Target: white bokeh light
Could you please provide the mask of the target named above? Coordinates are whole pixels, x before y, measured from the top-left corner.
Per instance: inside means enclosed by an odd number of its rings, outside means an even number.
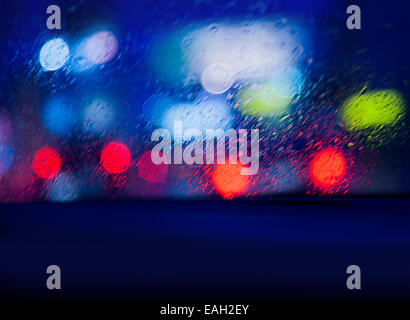
[[[296,64],[300,59],[304,51],[301,41],[301,32],[296,26],[291,24],[285,19],[281,19],[275,22],[262,22],[227,24],[214,24],[206,27],[202,27],[188,33],[182,42],[184,58],[190,71],[198,76],[204,89],[211,93],[219,93],[227,91],[232,84],[237,80],[256,80],[267,79],[273,71],[283,67]]]
[[[201,76],[201,83],[203,88],[208,92],[212,94],[221,94],[225,92],[231,88],[234,82],[234,76],[228,66],[219,63],[215,63],[207,67],[204,71]]]
[[[118,42],[115,36],[111,32],[105,31],[100,32],[96,33],[86,40],[84,44],[84,56],[90,61],[95,64],[102,64],[107,62],[113,59],[116,55],[118,51]]]
[[[68,60],[70,55],[70,51],[68,45],[62,38],[58,38],[47,41],[41,49],[39,59],[40,63],[44,70],[49,71],[54,71],[59,69],[65,65]]]

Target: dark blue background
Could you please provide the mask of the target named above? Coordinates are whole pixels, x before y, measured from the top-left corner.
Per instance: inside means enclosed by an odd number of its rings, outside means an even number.
[[[232,202],[214,201],[118,203],[55,205],[46,204],[30,205],[2,205],[0,218],[0,292],[7,298],[136,298],[140,299],[243,298],[410,298],[410,199],[401,198],[379,199],[368,199],[277,200],[273,202],[259,201],[236,201]],[[47,265],[58,264],[62,270],[62,291],[49,291],[45,286]],[[346,289],[346,267],[352,264],[358,264],[362,270],[362,290],[353,292]]]
[[[3,297],[54,298],[219,298],[410,298],[410,199],[372,197],[345,199],[295,199],[267,201],[243,201],[225,202],[217,200],[201,201],[115,203],[0,205],[0,292]],[[406,1],[354,1],[362,6],[364,31],[354,33],[345,32],[332,45],[338,49],[331,59],[335,63],[349,59],[369,60],[378,66],[376,76],[397,65],[407,64],[410,45],[407,37],[410,6]],[[228,11],[216,10],[219,2],[205,1],[190,8],[185,1],[78,1],[88,8],[87,14],[69,16],[70,21],[90,23],[109,17],[114,23],[120,21],[122,28],[139,28],[141,42],[160,21],[162,29],[172,25],[177,17],[194,19],[241,16],[250,2],[237,0],[237,5]],[[6,75],[28,59],[23,49],[15,59],[16,48],[34,35],[44,32],[42,21],[47,1],[11,1],[2,6],[0,16],[1,36],[0,51],[3,58],[10,57],[10,63],[2,63],[1,84],[9,83]],[[269,1],[272,10],[302,11],[326,27],[345,23],[346,1],[294,1]],[[363,291],[353,292],[346,290],[346,267],[351,264],[360,265],[363,275]],[[62,270],[62,291],[48,291],[45,286],[47,265],[58,264]],[[407,181],[409,156],[407,149],[401,154],[398,174]],[[363,57],[352,56],[358,46],[364,42],[371,48]],[[408,69],[397,68],[397,84],[408,77]],[[381,26],[394,21],[393,30]],[[64,0],[62,7],[70,3]],[[72,33],[81,32],[73,28]]]

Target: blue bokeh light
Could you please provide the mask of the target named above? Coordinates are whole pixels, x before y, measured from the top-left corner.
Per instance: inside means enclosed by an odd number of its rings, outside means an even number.
[[[79,195],[78,193],[79,189],[77,184],[74,178],[70,175],[66,173],[62,173],[50,182],[47,186],[47,196],[49,200],[57,202],[68,202],[76,200]]]
[[[143,104],[142,113],[143,118],[151,124],[161,126],[162,122],[162,118],[165,113],[172,107],[178,104],[178,102],[165,94],[154,94],[147,99]]]
[[[75,110],[72,104],[66,98],[60,97],[56,97],[49,100],[44,107],[42,113],[42,120],[47,130],[56,135],[61,136],[67,135],[71,133],[74,127],[77,120],[77,115]]]
[[[167,110],[164,114],[162,120],[162,126],[171,132],[174,132],[174,121],[182,121],[183,130],[190,129],[197,129],[204,132],[207,129],[222,129],[224,130],[229,128],[232,120],[232,116],[230,108],[224,99],[216,97],[202,100],[196,103],[184,103],[178,104]]]
[[[115,120],[116,113],[114,109],[110,103],[103,99],[98,98],[94,100],[91,104],[86,107],[83,114],[83,131],[86,133],[96,135],[104,135],[111,127]]]

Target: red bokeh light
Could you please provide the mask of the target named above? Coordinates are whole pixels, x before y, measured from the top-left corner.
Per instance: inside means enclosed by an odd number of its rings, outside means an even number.
[[[138,175],[145,180],[150,182],[157,183],[165,183],[167,178],[168,168],[168,164],[161,164],[157,165],[152,162],[151,156],[151,152],[145,152],[137,164],[138,168]]]
[[[313,182],[316,186],[324,188],[328,188],[338,184],[341,182],[346,173],[346,161],[342,153],[333,148],[327,148],[316,155],[313,159],[310,166],[310,172],[311,178]]]
[[[225,198],[229,199],[241,194],[245,191],[248,186],[250,179],[250,177],[246,175],[241,175],[241,168],[244,168],[245,166],[238,164],[217,164],[213,172],[212,180],[214,185],[219,193]]]
[[[101,158],[100,160],[103,167],[106,171],[112,174],[118,174],[127,171],[130,164],[131,159],[131,155],[129,149],[124,145],[120,143],[112,142],[106,146],[103,150],[101,154]]]
[[[46,147],[39,150],[34,157],[32,167],[36,175],[44,179],[49,179],[56,175],[60,171],[61,165],[61,159],[57,151],[51,148]]]

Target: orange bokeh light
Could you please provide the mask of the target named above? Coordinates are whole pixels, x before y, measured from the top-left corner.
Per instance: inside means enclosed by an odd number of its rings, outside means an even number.
[[[346,161],[342,153],[333,148],[327,148],[316,155],[313,159],[310,166],[310,172],[311,178],[314,184],[319,187],[324,188],[328,188],[338,184],[341,182],[346,173]]]
[[[219,193],[225,198],[230,199],[236,196],[243,194],[247,188],[250,180],[250,177],[246,175],[241,175],[241,168],[244,168],[245,166],[238,164],[217,164],[213,172],[212,180],[214,185]]]

